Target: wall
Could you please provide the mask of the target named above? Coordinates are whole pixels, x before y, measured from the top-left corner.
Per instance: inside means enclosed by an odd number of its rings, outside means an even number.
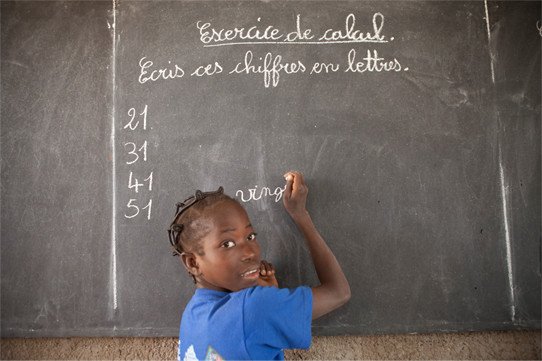
[[[285,352],[286,359],[295,360],[311,359],[318,360],[340,359],[344,360],[359,359],[370,359],[375,360],[390,359],[403,360],[407,359],[460,360],[471,359],[522,360],[541,359],[541,331],[511,331],[509,332],[494,332],[412,335],[346,336],[314,337],[312,346],[308,351],[298,350],[290,350]],[[25,359],[46,360],[51,359],[62,360],[71,359],[102,360],[168,360],[175,359],[176,339],[172,338],[64,338],[30,339],[1,339],[1,360]]]

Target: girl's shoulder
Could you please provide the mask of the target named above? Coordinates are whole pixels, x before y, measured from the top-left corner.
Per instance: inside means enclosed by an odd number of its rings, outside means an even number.
[[[312,292],[310,288],[305,286],[302,286],[294,288],[281,288],[266,286],[256,286],[249,288],[237,292],[239,297],[243,298],[245,303],[255,303],[259,305],[265,305],[270,308],[273,309],[284,307],[285,304],[311,301],[310,302],[312,305]]]

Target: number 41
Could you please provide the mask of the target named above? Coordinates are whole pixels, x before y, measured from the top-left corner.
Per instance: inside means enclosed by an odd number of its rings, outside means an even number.
[[[130,171],[128,188],[130,189],[134,189],[137,194],[140,186],[144,186],[144,183],[139,183],[138,179],[133,177],[133,173],[134,172]],[[153,172],[151,172],[149,176],[142,181],[144,182],[148,182],[148,191],[152,191],[153,176]]]

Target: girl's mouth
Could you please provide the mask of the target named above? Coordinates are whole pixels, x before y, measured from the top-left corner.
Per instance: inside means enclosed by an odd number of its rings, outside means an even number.
[[[243,277],[246,278],[250,278],[259,277],[259,266],[258,268],[248,271],[240,275]]]

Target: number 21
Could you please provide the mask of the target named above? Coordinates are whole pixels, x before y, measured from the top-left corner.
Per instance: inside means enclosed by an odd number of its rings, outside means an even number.
[[[128,112],[128,114],[131,118],[129,122],[125,125],[123,129],[129,128],[129,129],[133,131],[134,130],[138,127],[140,121],[138,120],[134,125],[134,121],[136,116],[136,112],[135,108],[130,108]],[[143,115],[143,130],[146,130],[147,126],[147,115],[148,105],[145,105],[144,111],[138,115]]]

